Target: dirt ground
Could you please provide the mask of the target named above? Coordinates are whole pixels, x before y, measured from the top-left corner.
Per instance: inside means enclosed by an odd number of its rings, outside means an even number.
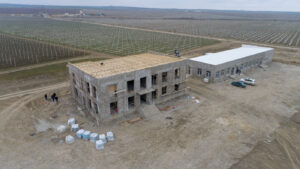
[[[191,169],[195,168],[206,169],[249,168],[285,168],[300,168],[299,141],[299,116],[293,114],[299,113],[300,91],[300,67],[276,63],[272,63],[266,70],[258,69],[241,76],[251,76],[257,80],[257,86],[250,86],[245,89],[236,88],[230,85],[230,81],[214,84],[204,84],[199,80],[189,79],[187,83],[189,87],[186,96],[158,106],[162,112],[132,124],[126,122],[139,114],[135,114],[113,121],[104,123],[99,126],[83,111],[78,108],[70,96],[69,87],[64,87],[49,91],[41,89],[39,94],[30,94],[20,97],[0,100],[0,160],[1,168],[10,169],[33,168],[123,168],[154,168]],[[76,117],[81,128],[100,133],[111,131],[115,132],[115,141],[107,143],[104,150],[96,151],[94,143],[76,139],[74,144],[68,145],[63,142],[65,136],[71,133],[74,137],[75,133],[68,131],[62,134],[57,133],[54,128],[61,124],[65,124],[70,117]],[[56,92],[60,98],[58,104],[42,100],[45,93]]]
[[[263,169],[267,168],[278,169],[298,169],[300,165],[300,159],[299,161],[300,153],[300,134],[299,136],[300,130],[300,113],[296,113],[291,119],[286,121],[282,123],[280,128],[276,130],[274,134],[268,139],[270,140],[260,141],[256,146],[251,152],[241,159],[242,160],[231,168],[233,169],[255,169],[259,168]]]

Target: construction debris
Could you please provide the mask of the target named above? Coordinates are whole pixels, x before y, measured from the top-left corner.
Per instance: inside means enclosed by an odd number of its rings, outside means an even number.
[[[107,142],[105,134],[100,134],[99,136],[99,140],[102,140],[103,143],[106,143]]]
[[[97,150],[101,150],[104,149],[104,142],[102,140],[98,140],[97,142],[96,140],[96,148]]]
[[[112,132],[110,131],[108,132],[107,133],[107,140],[109,141],[113,141],[114,140],[114,136]]]
[[[68,121],[68,125],[71,126],[74,124],[75,124],[75,118],[70,118]]]
[[[96,148],[97,150],[101,150],[104,149],[104,144],[108,142],[106,141],[112,141],[114,140],[114,136],[113,132],[110,131],[105,134],[91,133],[92,132],[87,130],[81,129],[79,129],[79,124],[75,124],[75,118],[70,118],[68,121],[68,125],[71,125],[71,131],[76,132],[76,137],[80,139],[89,140],[94,143],[96,143]],[[74,143],[75,139],[73,136],[69,135],[67,137],[66,135],[65,141],[67,144],[71,144]],[[57,129],[58,131],[63,132],[66,130],[66,126],[62,125],[60,125]],[[133,123],[134,122],[141,120],[141,118],[137,118],[133,119]]]
[[[85,140],[89,140],[90,138],[90,136],[91,132],[89,131],[85,131],[83,134],[83,139]]]
[[[75,132],[79,130],[79,124],[72,124],[71,129],[71,131]]]
[[[137,122],[143,119],[141,117],[137,117],[135,118],[134,118],[130,120],[126,121],[131,124],[132,124]]]
[[[76,136],[81,139],[83,138],[83,133],[86,131],[82,129],[81,129],[76,132]]]
[[[71,144],[74,143],[75,140],[73,136],[69,135],[67,137],[66,135],[65,141],[67,144]]]
[[[66,131],[66,126],[65,125],[61,125],[59,126],[58,126],[56,130],[57,130],[58,133],[62,133]]]
[[[90,141],[92,142],[96,142],[98,139],[98,134],[96,133],[92,133],[90,136]]]

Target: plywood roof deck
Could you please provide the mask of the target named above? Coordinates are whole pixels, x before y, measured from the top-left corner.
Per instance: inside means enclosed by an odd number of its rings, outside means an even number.
[[[146,54],[142,54],[112,59],[101,61],[92,62],[92,61],[85,62],[72,64],[71,65],[96,78],[102,78],[111,76],[143,69],[166,64],[175,62],[183,60],[182,58],[178,58],[166,56],[158,55],[147,53]],[[103,63],[102,65],[100,64]]]

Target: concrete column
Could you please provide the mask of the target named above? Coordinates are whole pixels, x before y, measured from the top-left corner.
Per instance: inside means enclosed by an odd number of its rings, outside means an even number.
[[[136,94],[135,97],[135,105],[136,107],[140,106],[140,95]]]
[[[168,72],[168,76],[167,79],[168,79],[167,83],[169,83],[173,81],[174,81],[175,77],[174,78],[175,74],[174,71],[176,70],[171,69],[173,70],[169,70]]]
[[[147,104],[152,104],[152,98],[151,95],[152,97],[151,93],[148,93],[146,96]]]
[[[152,80],[151,82],[152,77],[151,74],[147,76],[146,77],[146,88],[149,89],[152,87]]]
[[[135,78],[134,81],[135,87],[134,85],[134,90],[135,92],[140,90],[140,78]]]

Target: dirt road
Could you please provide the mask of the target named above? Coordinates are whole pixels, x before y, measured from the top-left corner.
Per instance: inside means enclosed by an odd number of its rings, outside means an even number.
[[[15,38],[23,39],[40,43],[47,44],[54,46],[62,47],[72,49],[70,50],[75,50],[80,51],[86,53],[86,55],[85,56],[72,58],[63,59],[55,61],[51,61],[44,63],[36,64],[25,66],[18,67],[14,68],[9,68],[2,70],[0,68],[0,75],[3,74],[9,73],[36,68],[45,66],[50,65],[61,63],[78,60],[92,58],[114,58],[119,56],[109,55],[111,54],[105,54],[89,50],[85,49],[82,49],[64,45],[49,42],[33,39],[26,37],[21,37],[16,35],[6,34],[8,36]]]
[[[0,95],[0,100],[5,100],[10,99],[16,97],[20,97],[26,95],[30,95],[43,92],[52,91],[56,89],[62,88],[64,87],[68,87],[69,85],[69,83],[68,82],[64,82],[62,83],[56,84],[48,86],[37,88],[32,89],[28,90],[21,91],[13,93],[6,94],[4,95]]]

